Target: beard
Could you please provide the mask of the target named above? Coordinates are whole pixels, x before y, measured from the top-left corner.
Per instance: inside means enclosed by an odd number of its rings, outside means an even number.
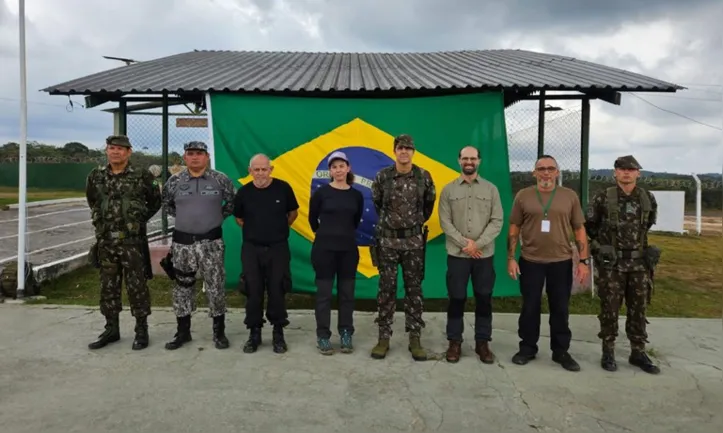
[[[553,179],[546,180],[544,179],[540,179],[539,182],[540,186],[541,186],[544,188],[548,188],[552,187],[555,183]]]
[[[470,175],[474,174],[477,170],[477,167],[473,166],[463,166],[462,170],[465,175]]]

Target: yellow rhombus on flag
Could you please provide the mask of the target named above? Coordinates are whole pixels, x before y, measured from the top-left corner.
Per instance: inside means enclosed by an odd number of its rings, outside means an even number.
[[[394,163],[393,136],[356,117],[355,119],[328,132],[281,155],[272,161],[273,169],[272,176],[287,181],[293,188],[300,206],[299,215],[291,228],[311,242],[315,239],[308,222],[308,208],[312,189],[319,186],[322,182],[327,182],[329,177],[326,159],[333,151],[342,150],[348,154],[355,177],[355,186],[364,194],[366,207],[358,233],[360,260],[357,271],[369,279],[379,273],[372,264],[368,246],[363,240],[371,238],[377,217],[371,198],[371,184],[378,170]],[[415,164],[429,171],[436,185],[437,199],[432,216],[428,222],[429,230],[428,242],[442,234],[437,212],[439,195],[443,186],[459,176],[457,172],[442,164],[426,156],[417,150],[412,158]],[[238,180],[242,184],[246,184],[253,178],[249,175]]]

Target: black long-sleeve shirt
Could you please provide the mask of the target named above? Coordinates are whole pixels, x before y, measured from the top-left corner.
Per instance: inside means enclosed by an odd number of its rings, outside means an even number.
[[[329,183],[320,187],[312,194],[309,207],[309,223],[311,228],[316,234],[314,243],[318,247],[330,250],[347,250],[356,248],[355,232],[360,223],[364,208],[364,199],[362,193],[353,187],[345,190],[334,188]]]

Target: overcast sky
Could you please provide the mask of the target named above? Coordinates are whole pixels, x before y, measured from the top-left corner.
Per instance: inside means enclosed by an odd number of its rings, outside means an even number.
[[[87,110],[77,105],[70,111],[67,97],[46,95],[38,89],[120,65],[102,57],[107,55],[146,60],[196,49],[341,51],[427,51],[469,49],[517,48],[565,55],[638,72],[690,88],[673,95],[638,94],[643,100],[624,93],[621,107],[593,100],[590,168],[608,168],[629,146],[645,169],[683,173],[721,172],[723,161],[723,93],[721,73],[723,69],[723,3],[719,0],[609,0],[602,2],[568,0],[508,1],[460,0],[368,0],[355,2],[324,0],[105,0],[35,0],[26,2],[29,118],[29,139],[58,145],[73,140],[97,147],[112,130],[112,117],[96,108]],[[18,1],[0,0],[0,143],[19,140]],[[516,105],[507,115],[513,157],[535,152],[536,131],[523,129],[534,125],[534,103]],[[552,145],[548,150],[561,157],[563,164],[578,168],[576,152]],[[556,142],[575,140],[578,132],[568,133]],[[559,125],[578,126],[580,121],[558,120]],[[548,127],[553,141],[558,127],[552,121]],[[574,111],[580,104],[554,104]],[[83,104],[83,97],[74,97],[73,102]],[[144,133],[137,124],[136,135]]]

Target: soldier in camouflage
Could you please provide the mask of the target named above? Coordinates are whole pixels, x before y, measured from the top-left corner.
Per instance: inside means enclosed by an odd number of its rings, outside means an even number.
[[[601,368],[614,372],[617,368],[614,353],[615,340],[618,334],[618,315],[623,299],[627,306],[626,333],[631,345],[629,363],[651,374],[659,373],[659,367],[653,364],[644,349],[647,342],[646,323],[646,298],[652,284],[649,257],[648,232],[651,226],[655,224],[657,215],[657,204],[654,195],[636,185],[641,166],[632,155],[617,158],[614,164],[617,185],[598,192],[588,204],[585,226],[590,240],[598,275],[597,283],[601,309],[599,316],[600,328],[599,337],[602,341]]]
[[[194,288],[198,271],[203,275],[209,307],[209,315],[213,322],[213,340],[217,349],[229,348],[229,342],[225,334],[225,320],[226,306],[225,283],[226,277],[224,263],[225,246],[222,236],[222,223],[232,212],[235,189],[231,180],[224,173],[208,168],[209,156],[206,144],[197,140],[184,145],[184,158],[187,168],[171,176],[163,187],[163,205],[169,214],[175,218],[173,237],[170,253],[176,285],[173,290],[173,306],[177,321],[177,331],[173,339],[166,344],[166,349],[174,350],[191,341],[191,315],[196,309]]]
[[[96,241],[91,251],[94,264],[100,268],[100,309],[106,320],[105,330],[96,341],[89,344],[89,349],[98,349],[120,339],[119,314],[122,310],[121,285],[124,275],[132,314],[136,318],[135,337],[132,348],[138,350],[146,348],[149,342],[147,318],[151,313],[151,303],[147,280],[152,276],[146,229],[147,222],[161,207],[161,194],[151,172],[133,167],[130,161],[132,146],[127,136],[111,136],[106,139],[106,152],[109,164],[94,169],[88,174],[86,186],[86,197],[95,231]]]
[[[405,290],[405,329],[409,334],[409,349],[414,360],[427,360],[427,354],[420,341],[421,330],[425,325],[422,319],[423,308],[422,283],[424,276],[426,237],[423,226],[432,214],[436,197],[435,185],[429,172],[412,163],[415,147],[413,140],[409,135],[403,134],[394,139],[394,150],[396,157],[396,163],[379,171],[372,185],[372,198],[379,220],[376,229],[377,266],[380,274],[378,296],[378,317],[375,321],[379,326],[379,343],[372,349],[371,356],[376,359],[383,359],[388,351],[396,305],[398,266],[401,265]]]

